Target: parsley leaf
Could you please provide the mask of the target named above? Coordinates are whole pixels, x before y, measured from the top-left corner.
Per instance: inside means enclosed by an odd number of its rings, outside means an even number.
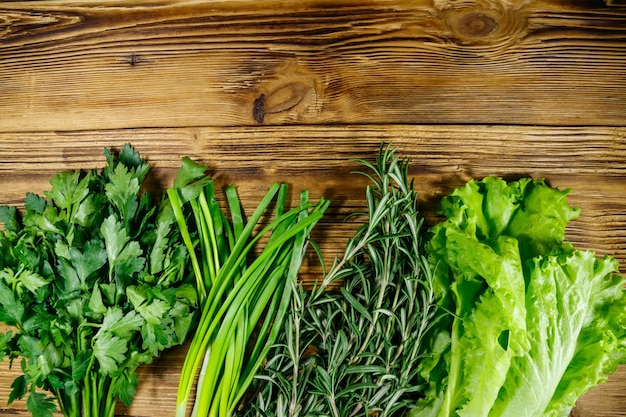
[[[88,185],[90,180],[89,176],[85,177],[81,180],[79,171],[67,171],[58,173],[52,177],[50,182],[52,189],[48,191],[44,191],[44,195],[50,199],[52,199],[57,207],[62,210],[71,210],[74,206],[85,198],[89,193]]]
[[[55,406],[52,398],[47,397],[45,394],[37,392],[31,392],[28,398],[26,403],[28,410],[32,413],[33,417],[52,417],[55,410]]]
[[[20,301],[15,299],[14,294],[8,286],[0,280],[0,320],[8,325],[15,325],[21,322],[24,315],[25,308]]]
[[[4,224],[5,231],[15,232],[19,231],[19,224],[16,217],[17,211],[15,207],[1,206],[0,209],[0,222]]]
[[[102,371],[109,373],[115,373],[118,369],[118,364],[122,362],[128,349],[127,344],[124,340],[119,337],[115,336],[110,332],[105,331],[97,334],[93,348],[94,355],[98,359]]]
[[[139,180],[133,176],[131,172],[123,165],[118,165],[111,177],[111,182],[107,183],[105,187],[107,197],[113,204],[121,214],[131,219],[138,207],[138,202],[136,197],[140,190]]]
[[[109,278],[113,277],[113,271],[117,268],[123,269],[119,272],[129,275],[140,270],[143,266],[145,260],[141,257],[142,251],[139,242],[130,240],[126,230],[120,222],[116,221],[115,216],[111,215],[105,219],[101,227],[101,233],[104,238],[107,255],[109,263]]]

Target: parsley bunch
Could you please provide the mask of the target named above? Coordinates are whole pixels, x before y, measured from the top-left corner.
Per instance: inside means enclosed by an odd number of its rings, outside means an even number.
[[[127,144],[117,156],[104,150],[107,165],[101,170],[62,172],[52,176],[50,189],[43,197],[27,193],[23,216],[19,217],[15,207],[0,207],[0,221],[5,225],[0,234],[0,320],[12,329],[0,334],[0,350],[12,361],[19,358],[23,374],[14,381],[8,403],[28,395],[26,405],[34,417],[51,417],[57,406],[65,417],[112,417],[118,398],[128,406],[132,401],[138,381],[136,369],[140,364],[148,363],[164,349],[182,343],[194,322],[197,298],[186,250],[170,204],[157,203],[141,188],[150,166]],[[42,390],[51,392],[55,398],[45,394]]]

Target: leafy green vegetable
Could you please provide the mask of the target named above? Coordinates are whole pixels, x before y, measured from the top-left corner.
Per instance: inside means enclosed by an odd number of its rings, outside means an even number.
[[[0,321],[14,328],[0,335],[0,350],[12,361],[20,357],[23,374],[13,382],[9,403],[28,394],[26,405],[34,417],[50,417],[56,409],[55,403],[66,417],[113,417],[117,398],[126,404],[131,404],[138,381],[135,371],[140,364],[149,362],[164,349],[183,342],[192,325],[197,303],[197,295],[192,284],[187,252],[169,203],[159,205],[140,189],[150,166],[127,144],[117,156],[105,149],[107,164],[102,170],[61,172],[52,177],[50,190],[43,197],[30,193],[26,197],[23,217],[12,207],[0,207],[0,220],[5,225],[0,237]],[[38,388],[51,392],[55,399],[41,392]]]
[[[626,362],[626,298],[624,294],[625,279],[617,273],[617,262],[609,257],[597,258],[593,252],[577,250],[563,238],[568,221],[577,218],[580,211],[569,206],[565,200],[569,190],[561,191],[550,187],[542,180],[523,179],[508,183],[499,178],[488,177],[480,181],[471,181],[441,201],[441,212],[448,219],[431,229],[432,237],[427,246],[432,264],[437,266],[438,297],[442,308],[455,312],[447,322],[443,320],[429,338],[434,354],[422,363],[421,374],[430,383],[427,395],[410,415],[414,417],[483,416],[552,416],[567,417],[581,394],[601,382],[621,363]]]
[[[417,210],[417,195],[408,179],[409,161],[400,159],[391,147],[382,145],[376,162],[359,161],[367,170],[361,172],[373,182],[365,191],[367,211],[361,218],[364,222],[349,239],[342,257],[337,259],[316,287],[308,291],[301,285],[293,294],[289,315],[285,321],[286,328],[270,352],[268,363],[257,375],[252,396],[241,414],[247,416],[401,416],[414,404],[424,387],[417,371],[427,346],[422,342],[440,314],[436,308],[430,267],[423,254],[420,233],[423,220]]]
[[[188,400],[201,364],[193,412],[193,416],[231,416],[280,331],[292,289],[302,262],[312,229],[322,216],[329,203],[323,198],[314,206],[308,200],[308,192],[302,192],[299,206],[290,210],[286,209],[287,185],[273,184],[248,220],[244,219],[235,187],[231,186],[226,189],[228,216],[217,203],[212,179],[205,175],[205,168],[185,157],[172,188],[167,191],[191,258],[202,309],[202,315],[184,363],[180,380],[176,416],[186,416]],[[267,226],[262,223],[272,203],[276,212]]]

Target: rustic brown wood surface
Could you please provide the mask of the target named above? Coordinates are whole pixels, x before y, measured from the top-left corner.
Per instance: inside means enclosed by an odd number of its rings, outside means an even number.
[[[568,201],[582,208],[582,216],[568,227],[568,237],[574,244],[617,258],[626,272],[626,5],[620,1],[509,0],[315,1],[278,0],[196,1],[65,0],[61,1],[0,2],[0,203],[21,206],[26,191],[42,193],[54,171],[103,166],[102,147],[117,148],[130,141],[153,165],[149,186],[157,193],[169,185],[183,155],[205,163],[220,184],[236,183],[246,206],[252,207],[271,181],[288,181],[294,190],[308,188],[313,198],[326,196],[334,203],[314,236],[330,260],[341,249],[352,226],[341,223],[346,214],[363,207],[364,179],[349,173],[358,166],[352,158],[373,158],[382,140],[394,143],[401,154],[413,158],[411,169],[427,220],[433,222],[438,199],[469,179],[495,174],[511,180],[523,176],[545,177],[553,186],[573,189]],[[117,415],[157,417],[174,415],[177,379],[185,348],[172,349],[153,364],[142,368],[136,401],[130,408],[119,407]],[[626,368],[622,367],[605,383],[583,397],[573,414],[579,417],[626,416]],[[0,415],[26,416],[24,401],[5,406],[16,371],[0,362]],[[319,272],[312,258],[301,276],[312,281]]]

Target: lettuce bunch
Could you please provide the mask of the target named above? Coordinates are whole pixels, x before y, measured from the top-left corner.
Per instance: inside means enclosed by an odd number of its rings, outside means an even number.
[[[610,257],[598,258],[592,251],[578,250],[563,238],[568,221],[578,218],[580,210],[569,206],[565,198],[569,191],[552,188],[542,180],[526,179],[508,183],[501,178],[487,177],[480,181],[471,181],[442,200],[439,210],[447,219],[434,227],[427,248],[436,271],[440,307],[452,313],[435,328],[429,339],[431,355],[422,362],[420,371],[428,386],[425,396],[409,414],[413,417],[491,417],[568,416],[579,396],[601,382],[621,364],[626,362],[626,298],[624,294],[625,277],[618,275],[618,262]]]

